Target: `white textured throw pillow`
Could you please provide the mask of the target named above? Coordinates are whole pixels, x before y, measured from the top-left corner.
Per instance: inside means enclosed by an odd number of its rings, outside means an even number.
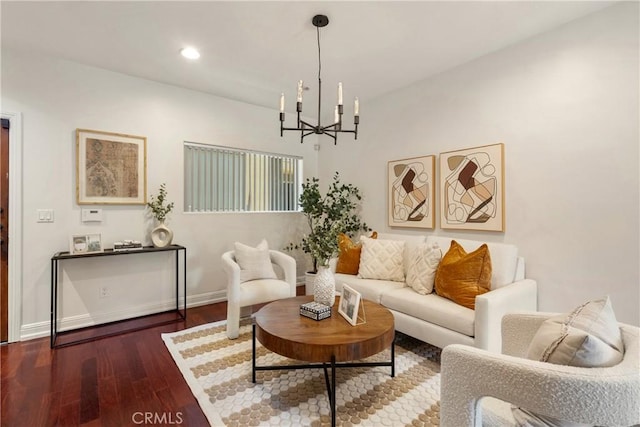
[[[403,255],[405,243],[404,241],[373,239],[363,236],[361,236],[362,247],[358,277],[368,279],[374,279],[396,281],[404,281],[405,278],[403,268]]]
[[[276,279],[277,277],[271,262],[267,241],[263,239],[258,246],[254,248],[238,242],[235,243],[235,255],[236,261],[241,268],[240,277],[241,282],[259,279]]]
[[[528,350],[528,359],[557,364],[580,367],[607,367],[615,365],[623,359],[624,347],[619,326],[608,296],[588,302],[578,307],[567,315],[560,315],[549,318],[542,324],[534,336]],[[558,427],[566,427],[587,426],[587,424],[574,423],[536,414],[513,406],[513,415],[519,425],[537,427],[541,426]]]
[[[425,295],[432,293],[434,285],[435,273],[442,258],[442,252],[437,242],[420,244],[415,250],[409,264],[406,281],[410,287],[420,294]]]
[[[623,358],[624,348],[620,330],[608,296],[588,302],[578,307],[567,315],[554,316],[544,322],[536,333],[528,349],[528,359],[563,365],[582,367],[608,367],[618,364]]]

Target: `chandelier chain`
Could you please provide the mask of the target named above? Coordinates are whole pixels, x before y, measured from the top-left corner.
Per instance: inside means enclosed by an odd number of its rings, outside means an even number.
[[[321,77],[321,55],[320,38],[320,34],[319,27],[316,27],[317,32],[317,36],[318,56],[318,78],[320,81]]]

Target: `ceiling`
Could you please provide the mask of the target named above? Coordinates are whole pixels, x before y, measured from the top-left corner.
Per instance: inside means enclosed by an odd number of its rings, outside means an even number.
[[[358,95],[364,115],[367,101],[553,28],[585,15],[610,6],[614,2],[550,1],[366,1],[347,2],[197,1],[147,1],[17,2],[1,1],[0,6],[2,47],[40,53],[155,81],[183,87],[270,108],[277,108],[281,91],[287,95],[287,111],[293,110],[297,81],[303,79],[309,90],[305,95],[305,112],[315,115],[317,99],[318,57],[316,31],[310,20],[317,13],[329,16],[330,24],[321,30],[323,102],[335,104],[337,81],[343,81],[346,113],[351,114],[350,100]],[[198,61],[189,61],[179,55],[180,49],[188,45],[198,48],[202,56]]]

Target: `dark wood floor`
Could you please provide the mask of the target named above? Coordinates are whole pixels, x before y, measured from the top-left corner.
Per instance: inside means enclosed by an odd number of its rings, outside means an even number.
[[[0,346],[1,390],[0,422],[2,426],[16,427],[65,426],[110,426],[163,425],[202,426],[209,424],[160,337],[161,333],[173,332],[226,318],[226,302],[187,309],[187,321],[146,329],[52,350],[48,337]],[[298,287],[298,294],[304,293],[304,287]]]

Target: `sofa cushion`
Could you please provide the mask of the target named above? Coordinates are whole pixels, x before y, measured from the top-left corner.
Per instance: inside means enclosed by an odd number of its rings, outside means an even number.
[[[362,298],[378,303],[380,303],[382,295],[387,292],[405,287],[403,282],[372,279],[361,279],[354,275],[341,274],[335,274],[336,290],[338,292],[342,292],[342,285],[346,284],[362,294]]]
[[[516,246],[511,244],[487,242],[488,249],[491,255],[492,266],[491,289],[496,289],[512,283],[515,278],[518,259],[518,250]],[[437,242],[441,248],[449,248],[452,240],[450,237],[438,236],[429,235],[426,239],[428,243]],[[473,251],[481,244],[477,241],[461,239],[456,239],[457,243],[461,245],[467,252]]]
[[[405,277],[403,267],[403,257],[405,242],[392,240],[376,239],[361,236],[362,248],[358,277],[366,279],[375,279],[397,281],[404,281]]]
[[[442,258],[442,252],[436,242],[430,244],[426,243],[419,244],[414,252],[413,257],[409,266],[406,277],[406,281],[407,285],[423,296],[433,292],[435,277],[435,273]]]
[[[240,286],[241,301],[248,306],[255,304],[259,304],[265,301],[270,301],[287,298],[291,297],[291,286],[285,281],[277,279],[257,279],[252,281],[242,282]]]
[[[234,256],[240,268],[240,281],[243,282],[259,279],[276,279],[277,277],[272,265],[267,241],[263,239],[255,248],[238,242],[234,243],[235,249]]]
[[[352,241],[350,237],[343,233],[341,233],[338,237],[339,254],[335,269],[335,273],[351,274],[356,275],[359,270],[362,243],[356,243]],[[370,237],[374,239],[377,238],[377,232],[374,231]]]
[[[436,272],[435,283],[436,293],[468,308],[475,309],[475,297],[490,291],[491,267],[491,259],[487,245],[483,244],[473,252],[467,253],[454,239],[449,249],[442,259]]]
[[[468,336],[473,337],[475,325],[474,326],[475,315],[474,311],[433,293],[426,295],[420,295],[412,289],[407,287],[396,289],[388,290],[382,295],[381,304],[388,308],[442,327]]]
[[[405,246],[403,256],[403,271],[407,274],[409,266],[413,257],[415,251],[420,244],[425,243],[426,239],[424,235],[414,234],[406,234],[384,233],[379,233],[378,236],[379,239],[400,241],[405,241]]]

